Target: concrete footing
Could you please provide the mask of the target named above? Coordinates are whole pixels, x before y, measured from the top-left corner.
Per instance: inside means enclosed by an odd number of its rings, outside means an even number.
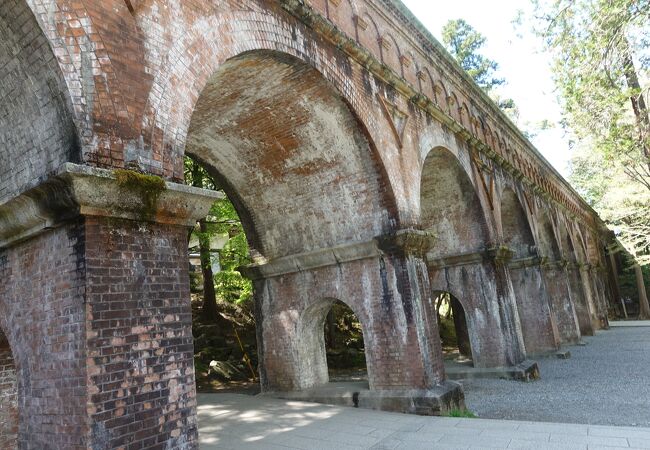
[[[446,366],[445,371],[449,379],[456,380],[482,378],[494,378],[509,379],[526,382],[535,380],[540,377],[539,367],[536,361],[526,360],[516,365],[509,367],[485,368],[479,368],[462,365],[456,365]]]
[[[464,396],[461,385],[452,381],[446,381],[430,389],[380,390],[370,390],[367,382],[335,382],[305,390],[288,392],[268,392],[259,395],[284,399],[297,400],[336,405],[431,416],[444,414],[452,410],[465,409]]]

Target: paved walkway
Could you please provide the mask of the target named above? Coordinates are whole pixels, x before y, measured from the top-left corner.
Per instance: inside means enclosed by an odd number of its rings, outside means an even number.
[[[201,450],[222,449],[253,449],[268,450],[294,448],[311,450],[392,449],[427,450],[442,449],[547,449],[596,449],[611,450],[623,448],[650,448],[650,428],[613,427],[496,420],[425,417],[257,397],[234,394],[199,394],[200,446]]]

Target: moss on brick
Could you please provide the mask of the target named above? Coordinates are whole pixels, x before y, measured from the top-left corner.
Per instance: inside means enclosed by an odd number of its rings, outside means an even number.
[[[167,189],[165,181],[160,177],[141,173],[129,170],[118,169],[114,172],[117,183],[122,187],[131,191],[140,196],[143,204],[142,215],[142,220],[149,220],[155,217],[158,200],[161,194]]]

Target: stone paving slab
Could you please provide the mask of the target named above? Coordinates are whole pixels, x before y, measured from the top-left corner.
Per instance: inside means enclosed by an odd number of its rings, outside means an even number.
[[[200,448],[204,450],[221,449],[269,449],[343,450],[362,449],[384,450],[403,449],[415,450],[422,449],[533,449],[537,450],[560,449],[608,450],[641,448],[650,450],[650,428],[536,422],[483,419],[472,419],[417,416],[295,401],[282,400],[265,397],[234,394],[198,394],[199,433]]]
[[[650,327],[650,320],[631,320],[627,321],[613,321],[609,323],[610,327]]]

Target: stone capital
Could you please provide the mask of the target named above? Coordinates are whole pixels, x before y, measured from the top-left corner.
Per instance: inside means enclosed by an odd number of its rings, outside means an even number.
[[[220,193],[168,182],[160,178],[123,170],[109,170],[67,163],[59,168],[49,179],[0,205],[0,248],[5,248],[80,216],[99,216],[186,226],[193,226],[196,220],[206,215],[214,201],[222,197]]]
[[[413,229],[405,229],[375,238],[378,248],[385,253],[394,254],[414,255],[415,256],[424,257],[430,249],[434,246],[436,239],[435,234],[429,231],[425,231]]]

